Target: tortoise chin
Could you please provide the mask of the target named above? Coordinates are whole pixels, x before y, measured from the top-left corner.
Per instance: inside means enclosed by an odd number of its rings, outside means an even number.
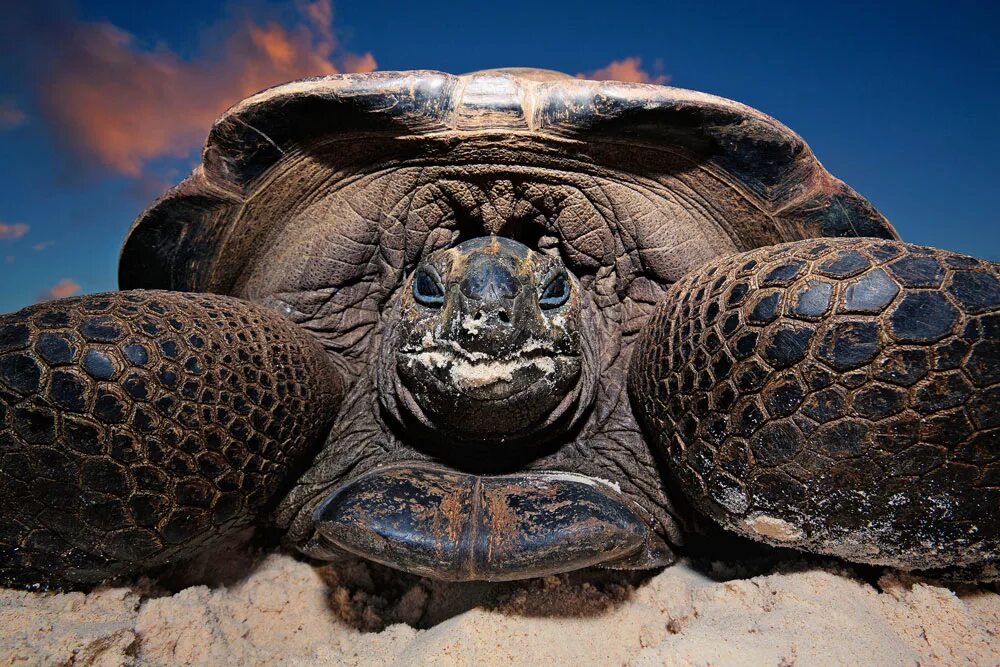
[[[490,237],[476,239],[432,255],[415,270],[405,285],[398,308],[399,318],[386,337],[382,364],[391,364],[380,388],[382,399],[406,422],[414,421],[452,439],[488,442],[510,442],[567,422],[591,401],[594,355],[581,342],[581,329],[586,327],[579,286],[559,259],[534,252],[522,244],[506,239]]]
[[[464,353],[457,353],[435,346],[419,352],[400,351],[397,355],[397,370],[403,386],[422,413],[437,429],[448,432],[462,439],[485,440],[508,440],[537,430],[550,421],[568,396],[579,378],[581,361],[578,355],[555,355],[525,350],[509,358],[495,359],[472,359]]]

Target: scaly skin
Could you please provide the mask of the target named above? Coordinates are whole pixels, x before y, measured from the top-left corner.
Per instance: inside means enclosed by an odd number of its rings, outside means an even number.
[[[647,434],[664,455],[677,482],[696,507],[742,535],[773,544],[910,570],[978,566],[981,577],[995,576],[1000,543],[1000,419],[1000,272],[996,265],[949,252],[871,238],[804,241],[765,248],[711,262],[674,285],[645,328],[632,359],[630,392]]]
[[[343,395],[343,383],[320,346],[308,334],[269,311],[230,297],[141,290],[85,296],[37,305],[0,318],[0,585],[69,587],[93,584],[114,576],[132,574],[187,557],[256,520],[309,461]]]

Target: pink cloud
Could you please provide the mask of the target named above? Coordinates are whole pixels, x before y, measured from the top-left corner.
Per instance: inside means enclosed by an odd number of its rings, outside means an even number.
[[[0,240],[15,240],[24,236],[30,229],[29,225],[22,223],[8,224],[0,223]]]
[[[639,83],[666,84],[669,80],[669,76],[661,73],[653,75],[641,67],[641,59],[637,57],[628,57],[612,62],[601,68],[585,73],[577,74],[578,78],[597,80],[610,80]],[[663,69],[659,65],[656,69]]]
[[[70,23],[53,47],[57,51],[48,75],[40,78],[40,105],[45,118],[77,153],[127,176],[140,177],[147,162],[160,157],[184,157],[203,142],[214,119],[231,104],[266,87],[302,77],[350,71],[371,71],[378,66],[372,54],[355,55],[340,52],[332,29],[333,9],[330,0],[317,0],[301,7],[298,22],[289,27],[276,22],[259,22],[246,15],[231,19],[213,31],[213,45],[191,59],[184,59],[165,47],[143,49],[131,34],[110,23]]]
[[[0,100],[0,129],[7,129],[15,127],[21,124],[25,121],[26,117],[25,113],[14,103],[10,101]]]
[[[40,303],[57,299],[65,298],[80,292],[81,286],[73,280],[68,278],[63,278],[49,289],[38,296],[35,303]]]

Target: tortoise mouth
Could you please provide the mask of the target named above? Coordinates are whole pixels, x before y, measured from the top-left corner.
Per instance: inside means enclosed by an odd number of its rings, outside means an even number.
[[[417,355],[421,353],[432,353],[474,364],[480,364],[491,361],[499,361],[512,362],[519,359],[540,356],[558,356],[555,346],[549,342],[533,339],[519,349],[504,353],[492,353],[470,350],[455,342],[447,340],[432,341],[422,341],[420,345],[406,345],[400,348],[400,352],[409,355]]]
[[[500,581],[537,577],[602,564],[636,561],[649,568],[664,565],[669,549],[642,520],[637,510],[612,483],[578,474],[558,472],[535,472],[496,476],[473,475],[427,464],[405,464],[378,469],[347,482],[329,494],[312,515],[318,533],[327,543],[355,555],[415,574],[451,581],[487,580]]]
[[[528,390],[537,382],[554,373],[558,364],[569,365],[579,358],[575,355],[560,355],[547,348],[524,349],[513,354],[500,357],[494,357],[481,353],[471,353],[457,346],[451,347],[436,346],[418,351],[400,351],[397,362],[411,367],[418,366],[424,368],[442,390],[449,386],[471,399],[485,403],[510,400]]]

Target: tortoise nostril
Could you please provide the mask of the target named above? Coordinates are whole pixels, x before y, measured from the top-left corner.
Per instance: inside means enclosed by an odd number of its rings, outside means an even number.
[[[509,313],[506,309],[501,308],[494,311],[488,312],[482,309],[477,310],[472,316],[472,321],[479,322],[488,321],[492,319],[504,324],[510,324],[511,320]]]

